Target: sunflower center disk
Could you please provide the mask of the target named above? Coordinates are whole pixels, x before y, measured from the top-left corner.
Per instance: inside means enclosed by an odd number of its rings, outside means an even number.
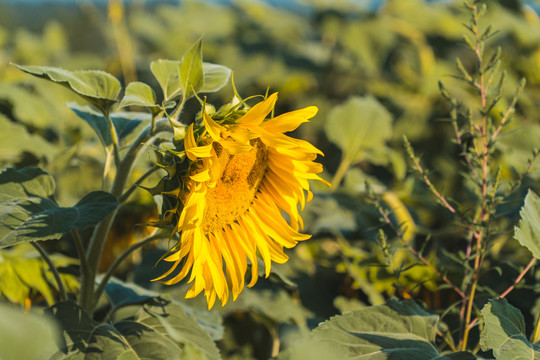
[[[249,151],[232,155],[217,142],[213,145],[219,160],[219,164],[220,172],[219,177],[214,188],[207,189],[205,214],[201,226],[204,232],[209,233],[223,228],[228,224],[232,223],[246,212],[254,198],[263,177],[267,168],[268,160],[268,152],[266,147],[259,139],[255,139],[250,141],[253,148]]]

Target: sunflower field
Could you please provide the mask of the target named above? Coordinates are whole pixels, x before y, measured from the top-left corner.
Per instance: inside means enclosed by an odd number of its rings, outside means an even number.
[[[81,0],[0,0],[0,360],[60,360],[377,359],[540,359],[540,209],[540,9],[536,0]]]

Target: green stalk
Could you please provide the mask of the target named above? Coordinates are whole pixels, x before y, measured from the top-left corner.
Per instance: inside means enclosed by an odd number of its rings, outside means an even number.
[[[81,285],[79,302],[85,311],[92,315],[95,307],[94,294],[95,281],[99,264],[103,250],[109,231],[118,210],[116,210],[96,226],[92,235],[88,249],[87,254],[89,269],[89,273],[87,278],[83,278]],[[144,146],[151,143],[157,139],[157,134],[161,132],[171,131],[168,119],[161,119],[156,122],[155,127],[155,134],[151,133],[151,125],[144,129],[128,150],[123,160],[118,164],[116,174],[110,191],[116,198],[120,198],[123,192],[132,168]]]
[[[347,170],[348,170],[351,165],[351,161],[347,158],[343,158],[339,165],[333,178],[331,183],[331,187],[332,191],[335,191],[341,182]]]

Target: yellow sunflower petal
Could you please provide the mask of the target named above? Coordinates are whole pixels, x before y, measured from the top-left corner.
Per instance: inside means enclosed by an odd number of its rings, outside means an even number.
[[[258,103],[250,109],[248,111],[242,118],[238,120],[238,123],[247,126],[256,126],[260,125],[267,115],[271,112],[274,107],[277,100],[277,93],[274,93],[264,100]]]
[[[223,140],[219,143],[227,150],[228,150],[231,155],[234,155],[250,151],[253,147],[248,143],[249,144],[244,144],[234,141]]]
[[[196,161],[200,158],[208,157],[212,156],[213,148],[211,144],[203,146],[198,146],[195,139],[194,134],[193,124],[190,124],[186,133],[184,141],[185,149],[187,157],[192,161]]]
[[[217,123],[208,115],[204,109],[203,110],[203,120],[206,131],[207,130],[211,137],[214,141],[219,141],[221,137],[221,132],[225,131],[226,129],[222,126]]]
[[[204,182],[210,180],[209,169],[206,169],[202,171],[193,175],[189,176],[191,179],[197,182]]]
[[[269,120],[262,124],[262,127],[266,130],[270,132],[277,132],[281,133],[288,132],[292,131],[299,127],[302,123],[307,122],[313,117],[315,116],[318,111],[317,107],[313,106],[310,106],[303,109],[298,110],[286,113],[278,116]]]

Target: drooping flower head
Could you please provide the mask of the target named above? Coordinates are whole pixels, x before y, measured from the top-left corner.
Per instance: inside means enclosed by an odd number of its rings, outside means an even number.
[[[181,177],[179,190],[168,193],[177,197],[177,206],[171,210],[175,223],[174,233],[180,233],[180,240],[169,252],[164,260],[172,263],[171,269],[158,278],[165,284],[175,284],[189,275],[189,282],[193,283],[186,295],[189,299],[204,291],[210,309],[218,297],[224,306],[231,293],[234,301],[243,288],[249,260],[251,266],[251,281],[247,286],[252,287],[258,279],[258,256],[263,260],[266,277],[270,274],[272,261],[283,264],[288,258],[283,248],[292,248],[300,241],[309,239],[310,235],[300,233],[303,223],[299,211],[313,197],[308,180],[313,179],[329,184],[317,175],[322,171],[322,165],[313,161],[321,152],[308,142],[284,135],[317,114],[317,107],[311,106],[267,119],[274,108],[277,98],[276,92],[246,111],[212,115],[203,110],[201,122],[188,126],[183,143],[188,166],[184,174],[176,172],[172,177]],[[283,216],[283,211],[288,215],[288,222]]]

